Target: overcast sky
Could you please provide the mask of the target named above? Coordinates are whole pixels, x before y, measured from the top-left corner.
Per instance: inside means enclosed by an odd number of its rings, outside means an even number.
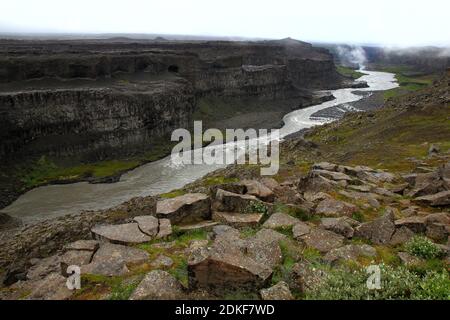
[[[370,1],[356,0],[271,0],[158,0],[2,0],[0,8],[0,32],[52,32],[85,33],[148,33],[277,38],[289,37],[309,41],[368,43],[391,45],[450,45],[450,0],[374,0]]]

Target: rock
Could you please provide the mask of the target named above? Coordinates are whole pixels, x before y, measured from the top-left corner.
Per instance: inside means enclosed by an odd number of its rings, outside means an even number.
[[[405,252],[400,252],[399,251],[398,256],[402,262],[404,264],[408,266],[420,264],[422,260]]]
[[[68,280],[59,273],[49,273],[45,278],[40,280],[33,283],[33,288],[31,293],[27,297],[28,300],[64,300],[68,299],[72,296],[73,292],[67,288],[66,281]]]
[[[186,223],[210,219],[211,214],[210,209],[210,199],[206,194],[198,193],[190,193],[184,195],[169,199],[162,200],[157,202],[156,216],[159,218],[169,219],[172,224]]]
[[[409,217],[417,215],[420,208],[416,206],[411,206],[401,211],[401,215],[405,217]]]
[[[367,239],[371,241],[376,244],[385,244],[389,242],[394,232],[395,232],[394,215],[392,211],[387,211],[383,216],[376,219],[374,221],[361,224],[360,226],[356,228],[355,236]]]
[[[223,288],[246,289],[263,288],[269,280],[275,266],[281,263],[282,257],[279,241],[287,237],[270,229],[262,229],[254,236],[247,239],[240,239],[239,232],[235,229],[231,228],[217,235],[212,246],[207,248],[200,248],[191,254],[188,261],[188,271],[190,288],[208,288],[213,290]]]
[[[130,297],[130,300],[175,300],[186,299],[185,293],[183,288],[179,281],[172,276],[168,272],[159,270],[155,270],[148,273],[140,283]]]
[[[327,199],[331,199],[332,198],[329,194],[322,192],[305,192],[303,195],[305,199],[306,200],[313,203]]]
[[[450,190],[446,190],[448,191],[443,191],[438,193],[426,196],[419,197],[414,199],[415,202],[423,205],[434,206],[445,206],[450,205]]]
[[[322,163],[317,163],[313,164],[312,169],[315,170],[320,170],[333,171],[337,171],[338,167],[338,165],[326,162],[320,162]]]
[[[251,213],[245,214],[238,213],[218,212],[213,212],[212,219],[218,223],[229,225],[235,228],[239,228],[252,227],[257,226],[260,222],[264,214]]]
[[[336,182],[326,178],[313,171],[310,171],[307,176],[300,179],[298,186],[298,190],[301,192],[325,192],[333,190],[336,185]]]
[[[437,213],[429,214],[429,215],[425,217],[425,222],[427,225],[435,223],[439,223],[443,224],[450,225],[450,213],[442,212],[441,213]]]
[[[388,189],[393,193],[398,194],[403,194],[405,190],[405,189],[409,187],[409,183],[402,183],[404,184],[400,184],[392,186]]]
[[[260,290],[260,293],[262,300],[294,300],[294,298],[291,292],[290,291],[288,286],[284,281],[280,281],[275,285],[267,289],[264,289]]]
[[[351,189],[355,191],[362,192],[372,192],[370,191],[374,188],[368,185],[350,185],[349,184],[348,189]]]
[[[311,290],[319,286],[326,278],[326,273],[323,271],[314,267],[311,263],[305,261],[301,261],[294,264],[291,270],[290,277],[290,287],[303,293],[308,290]]]
[[[413,189],[407,192],[408,197],[418,197],[432,195],[444,191],[444,187],[443,180],[440,179],[438,171],[429,173],[417,174],[415,178]]]
[[[396,229],[389,243],[390,245],[394,246],[403,244],[407,242],[412,238],[414,237],[415,233],[405,226],[401,226],[400,228]]]
[[[138,225],[140,231],[148,236],[153,238],[154,237],[158,234],[159,226],[159,219],[153,216],[148,215],[146,216],[138,216],[133,219]]]
[[[230,226],[226,225],[218,225],[212,228],[213,235],[214,239],[215,237],[235,229]]]
[[[99,247],[99,241],[95,240],[78,240],[67,245],[63,248],[67,251],[74,250],[93,251],[92,252],[96,251]]]
[[[18,218],[13,217],[5,213],[0,212],[0,230],[10,229],[13,228],[18,227],[22,225],[22,221]]]
[[[377,195],[373,193],[368,193],[352,191],[346,191],[342,190],[338,192],[344,196],[353,200],[365,202],[371,206],[371,207],[378,208],[380,207],[380,204],[378,200],[380,197]]]
[[[433,239],[433,240],[438,242],[446,240],[449,237],[450,233],[450,225],[446,224],[438,223],[431,223],[427,225],[425,234],[428,238]]]
[[[58,255],[54,255],[49,257],[41,259],[37,259],[29,269],[26,276],[27,279],[30,280],[42,279],[51,273],[60,273],[60,269],[61,257]]]
[[[172,228],[171,223],[169,219],[159,219],[159,231],[156,237],[158,239],[163,239],[167,237],[172,234]]]
[[[91,261],[92,257],[94,253],[93,251],[81,250],[69,250],[71,251],[66,251],[61,257],[60,267],[61,269],[61,274],[68,277],[67,270],[68,267],[73,265],[81,267],[83,265],[89,264]]]
[[[351,244],[338,248],[334,249],[330,251],[324,256],[324,260],[329,263],[335,263],[345,261],[357,261],[358,257],[374,258],[377,256],[377,252],[372,246],[364,244],[358,245]]]
[[[279,184],[275,179],[271,178],[262,178],[261,181],[266,187],[273,191],[277,189],[279,186]]]
[[[333,232],[329,231],[319,228],[312,228],[309,233],[299,237],[300,241],[304,243],[308,247],[314,248],[322,253],[325,253],[331,250],[343,246],[344,237]]]
[[[323,170],[312,170],[313,175],[314,174],[317,174],[330,180],[338,181],[342,180],[347,181],[352,181],[353,179],[349,176],[344,173],[339,172],[335,172]]]
[[[410,174],[402,175],[403,180],[409,185],[407,186],[413,187],[416,183],[417,173],[414,173]]]
[[[292,229],[293,237],[294,239],[298,240],[303,236],[307,234],[311,231],[311,227],[305,223],[300,221],[294,225]]]
[[[246,195],[237,194],[219,189],[217,191],[215,200],[213,204],[213,210],[216,211],[228,212],[245,213],[250,213],[249,208],[254,204],[259,203],[263,205],[264,203],[258,199],[254,196],[245,194]]]
[[[146,251],[126,246],[108,243],[103,243],[94,255],[90,264],[81,267],[82,274],[95,274],[109,276],[119,276],[128,273],[128,269],[127,266],[132,265],[137,265],[142,264],[148,261],[149,255]]]
[[[198,230],[202,230],[211,231],[214,226],[218,225],[218,222],[214,221],[207,220],[207,221],[198,222],[185,225],[178,225],[178,230],[185,232],[187,231]]]
[[[160,255],[153,261],[152,261],[150,265],[155,268],[161,268],[166,267],[164,268],[169,268],[173,265],[173,261],[171,258],[164,255]]]
[[[283,228],[288,228],[293,226],[299,222],[299,220],[287,214],[283,213],[273,213],[269,218],[263,225],[263,227],[272,229]]]
[[[352,216],[353,213],[357,211],[357,207],[349,203],[333,199],[325,199],[318,204],[316,208],[316,214],[321,214],[329,217]]]
[[[281,202],[285,204],[292,205],[300,205],[304,203],[304,199],[302,197],[294,188],[286,186],[280,186],[280,187],[276,189],[276,198],[278,202]]]
[[[352,226],[348,220],[352,220],[352,223],[357,225],[360,224],[356,221],[350,218],[346,217],[342,217],[338,218],[322,218],[321,221],[320,227],[325,228],[323,229],[328,230],[334,232],[343,236],[347,238],[352,238],[354,233],[354,230]]]
[[[415,233],[424,233],[426,229],[425,220],[426,222],[426,217],[418,216],[413,216],[405,218],[399,219],[395,221],[395,226],[398,228],[402,227],[406,227]]]
[[[262,183],[256,180],[244,180],[240,183],[246,187],[246,194],[252,195],[266,202],[273,202],[274,200],[274,195],[273,191]]]
[[[148,242],[152,240],[151,237],[141,232],[139,228],[137,223],[128,223],[126,224],[112,225],[96,226],[91,230],[95,238],[100,240],[104,240],[112,243],[121,244],[138,244]]]

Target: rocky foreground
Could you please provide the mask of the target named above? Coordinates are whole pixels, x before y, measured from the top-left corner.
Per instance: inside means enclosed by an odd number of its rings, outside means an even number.
[[[6,287],[1,291],[3,299],[196,299],[239,298],[270,299],[331,298],[450,298],[448,271],[450,260],[450,162],[422,173],[401,175],[363,166],[346,166],[324,162],[314,164],[308,173],[281,182],[268,178],[219,183],[203,188],[206,192],[180,194],[156,201],[152,198],[135,200],[139,205],[127,206],[129,213],[114,219],[110,210],[108,220],[84,222],[87,233],[80,232],[79,240],[72,232],[70,241],[61,241],[61,236],[46,229],[43,225],[24,228],[14,236],[4,237],[2,248],[10,249],[16,261],[21,260],[18,245],[25,236],[33,243],[23,254],[21,265],[9,260],[9,271],[5,276]],[[379,264],[383,271],[382,290],[369,291],[365,286],[365,266]],[[66,286],[67,268],[71,265],[81,266],[82,288],[71,292]],[[37,239],[44,237],[48,254],[38,253]],[[75,225],[66,222],[59,225],[59,233]],[[439,287],[438,291],[425,290],[431,283]],[[350,288],[346,283],[336,286],[338,279],[348,279]],[[441,160],[448,159],[448,155],[440,155]],[[9,259],[2,254],[3,264]],[[334,295],[333,288],[341,295]]]

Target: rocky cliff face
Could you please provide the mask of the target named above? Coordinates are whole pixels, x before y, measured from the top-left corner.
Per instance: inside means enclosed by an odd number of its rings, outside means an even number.
[[[151,141],[179,127],[187,127],[199,97],[220,96],[269,100],[298,98],[304,102],[306,89],[322,89],[339,86],[342,81],[335,70],[332,57],[326,50],[314,48],[310,44],[288,39],[279,41],[251,42],[150,42],[146,41],[120,42],[100,41],[2,41],[0,48],[0,92],[1,130],[0,157],[5,158],[21,155],[48,154],[59,156],[83,155],[89,160],[111,155],[116,152],[129,153],[143,146],[151,146]]]

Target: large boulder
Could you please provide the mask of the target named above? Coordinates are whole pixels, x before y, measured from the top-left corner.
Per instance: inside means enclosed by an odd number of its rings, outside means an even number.
[[[248,211],[256,204],[263,205],[265,206],[264,202],[252,195],[244,194],[245,195],[229,192],[224,190],[218,189],[216,193],[215,200],[213,204],[213,210],[216,211],[228,212],[245,213],[252,213]]]
[[[356,228],[355,236],[367,239],[371,241],[376,244],[387,244],[391,239],[394,233],[396,228],[394,222],[394,215],[392,210],[388,210],[383,216],[378,218],[371,222],[364,223]]]
[[[246,190],[246,194],[252,195],[266,202],[273,202],[275,196],[273,191],[264,184],[263,183],[256,180],[244,180],[240,182],[240,183],[245,186]]]
[[[426,225],[425,220],[426,222],[426,217],[422,216],[411,216],[409,217],[396,220],[395,221],[395,225],[397,228],[406,227],[410,230],[416,233],[424,233],[426,229]]]
[[[376,250],[372,246],[364,244],[360,245],[351,244],[338,248],[334,249],[330,251],[324,256],[324,260],[329,263],[335,263],[349,261],[357,261],[357,259],[361,257],[370,258],[376,258],[377,254]]]
[[[31,291],[26,297],[27,300],[65,300],[69,299],[74,292],[68,289],[66,283],[67,279],[59,273],[55,273],[51,273],[42,279],[32,282]]]
[[[148,242],[153,238],[144,233],[139,229],[138,223],[127,223],[125,224],[96,226],[91,230],[95,238],[100,240],[107,241],[112,243],[129,245],[127,244],[138,244]]]
[[[247,239],[241,239],[239,233],[236,229],[230,228],[223,231],[217,234],[214,242],[211,247],[205,248],[199,248],[192,253],[188,261],[189,285],[193,288],[199,287],[213,289],[241,289],[246,288],[251,289],[264,287],[268,282],[276,265],[281,264],[282,257],[281,250],[279,246],[279,242],[287,237],[270,229],[262,229],[254,236]]]
[[[263,214],[253,213],[249,213],[245,214],[239,213],[219,212],[213,211],[212,219],[216,222],[238,228],[254,227],[258,225],[263,218]]]
[[[126,246],[108,243],[103,243],[94,255],[92,259],[91,263],[81,267],[82,274],[92,274],[110,276],[118,276],[127,274],[129,271],[128,267],[130,266],[143,264],[148,261],[149,255],[146,251]]]
[[[437,193],[425,196],[419,197],[414,199],[415,202],[419,204],[438,207],[439,206],[446,206],[450,205],[450,190],[446,190],[448,191],[444,191]]]
[[[132,300],[175,300],[186,299],[186,296],[184,292],[184,289],[180,283],[180,282],[167,272],[159,270],[155,270],[146,274],[146,275],[132,294],[129,299]]]
[[[162,200],[157,202],[156,215],[159,218],[169,219],[172,224],[186,223],[210,219],[211,214],[210,209],[210,199],[206,194],[198,193],[190,193],[184,195],[169,199]]]
[[[357,221],[347,217],[342,217],[338,218],[322,218],[321,221],[320,227],[321,227],[327,230],[334,232],[343,236],[347,238],[352,238],[354,233],[354,228],[352,227],[360,225]]]
[[[329,231],[319,228],[312,228],[309,233],[299,237],[298,240],[303,243],[308,247],[313,248],[317,250],[322,253],[326,253],[333,249],[343,246],[344,237],[333,232]]]
[[[291,292],[290,291],[289,287],[284,281],[280,281],[275,285],[269,288],[260,290],[260,293],[262,300],[294,300],[294,298]]]
[[[317,205],[316,210],[316,214],[320,214],[329,217],[350,216],[357,211],[357,207],[352,204],[345,202],[329,198],[324,200],[323,200]]]
[[[353,180],[352,178],[344,173],[340,172],[336,172],[324,170],[312,170],[311,172],[314,174],[316,174],[326,178],[330,180],[338,181],[343,180],[348,182]]]
[[[390,241],[389,244],[394,246],[403,244],[407,242],[412,238],[414,237],[415,233],[405,226],[400,227],[396,229],[396,230],[392,236]]]
[[[278,212],[273,214],[272,214],[263,225],[263,227],[272,229],[283,228],[288,228],[293,226],[299,222],[299,219],[293,217],[287,214]]]

